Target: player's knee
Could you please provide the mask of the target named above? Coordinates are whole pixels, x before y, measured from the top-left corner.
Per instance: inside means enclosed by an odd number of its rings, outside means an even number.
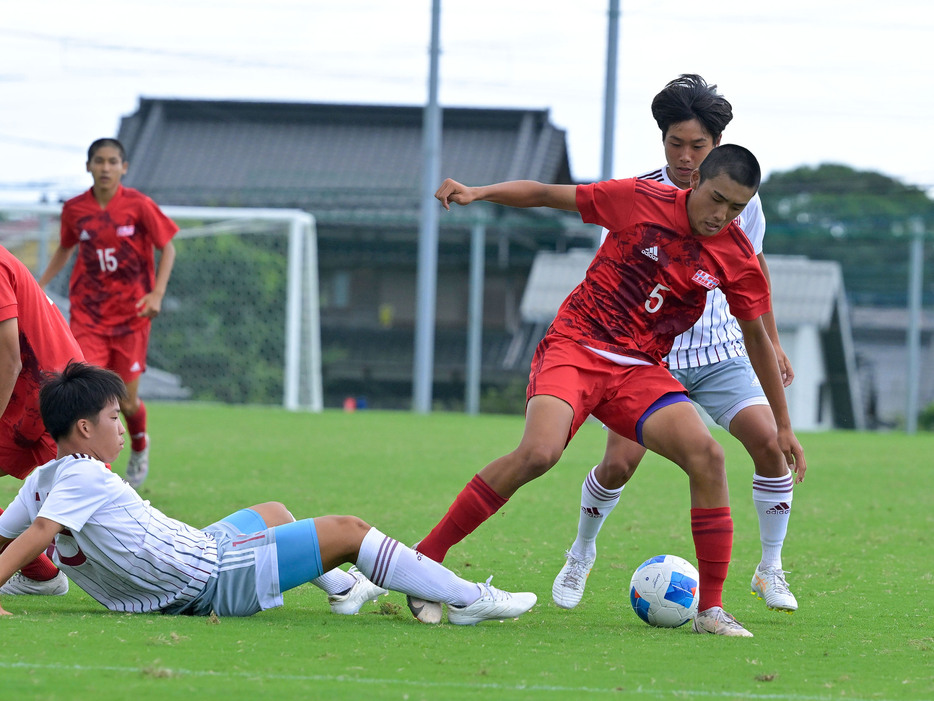
[[[693,445],[685,467],[686,471],[690,474],[702,478],[718,478],[725,473],[724,451],[721,445],[711,437],[706,440],[700,441]]]
[[[131,397],[119,402],[121,412],[126,418],[132,417],[137,414],[140,409],[140,402],[138,397]]]
[[[348,515],[336,516],[338,526],[344,533],[353,534],[353,540],[362,539],[366,534],[370,530],[371,526],[360,518],[356,516]]]
[[[754,462],[756,474],[764,477],[775,478],[784,477],[789,471],[786,459],[777,439],[777,435],[761,441],[752,446],[746,447]]]
[[[527,479],[533,479],[540,476],[546,472],[557,463],[561,456],[562,451],[549,445],[541,444],[522,446],[519,451],[521,470]]]
[[[639,461],[631,461],[625,456],[621,456],[606,454],[598,466],[596,474],[598,480],[601,485],[609,489],[614,489],[622,486],[627,483],[637,468]]]

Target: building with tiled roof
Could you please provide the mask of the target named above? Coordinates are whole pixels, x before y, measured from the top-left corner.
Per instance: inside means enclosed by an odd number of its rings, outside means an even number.
[[[409,406],[412,379],[424,108],[420,107],[151,99],[143,98],[136,112],[122,119],[118,136],[127,148],[130,166],[123,183],[141,190],[162,205],[281,208],[308,210],[316,220],[321,303],[321,326],[326,404],[334,405],[345,395],[370,395],[371,404]],[[566,213],[541,210],[515,211],[477,205],[440,217],[436,307],[435,396],[456,403],[463,398],[471,233],[479,222],[485,229],[482,384],[505,384],[527,376],[527,358],[511,363],[504,362],[519,324],[518,304],[535,254],[541,250],[560,250],[593,243],[594,231]],[[572,184],[565,132],[551,123],[548,110],[444,108],[440,173],[471,184],[520,179]]]

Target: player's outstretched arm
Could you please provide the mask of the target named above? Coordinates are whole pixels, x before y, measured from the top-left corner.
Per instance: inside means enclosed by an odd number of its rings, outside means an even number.
[[[469,187],[449,178],[444,181],[434,195],[448,211],[451,203],[464,206],[476,201],[485,201],[518,208],[545,207],[570,211],[578,211],[576,201],[576,185],[553,185],[527,180],[509,181],[485,186]]]
[[[0,553],[0,587],[5,583],[21,568],[34,560],[49,547],[57,533],[61,531],[63,526],[51,520],[38,516],[35,521],[19,536],[11,541],[6,538],[0,537],[0,547],[7,545]],[[11,615],[6,611],[0,606],[0,615]]]
[[[792,429],[781,374],[773,345],[766,332],[761,317],[751,321],[738,320],[744,334],[744,341],[750,361],[770,405],[778,430],[778,441],[789,467],[796,475],[796,482],[803,481],[806,470],[806,463],[803,450]]]

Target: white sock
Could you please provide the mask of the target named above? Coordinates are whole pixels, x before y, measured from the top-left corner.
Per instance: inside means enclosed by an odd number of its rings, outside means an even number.
[[[785,477],[771,478],[754,475],[753,482],[752,496],[759,520],[760,537],[762,552],[760,567],[782,567],[781,554],[790,516],[793,493],[793,474],[790,470]]]
[[[572,556],[579,559],[596,558],[596,539],[607,517],[618,504],[623,487],[616,490],[609,490],[600,485],[595,475],[596,465],[587,475],[582,485],[581,496],[581,508],[577,536],[570,550]]]
[[[457,606],[465,606],[477,600],[481,593],[480,587],[459,577],[440,564],[385,535],[375,528],[371,528],[364,538],[360,548],[356,566],[377,586],[411,595],[427,601],[442,602]]]
[[[352,588],[357,580],[345,571],[338,568],[326,572],[310,582],[325,591],[329,595],[341,594]]]

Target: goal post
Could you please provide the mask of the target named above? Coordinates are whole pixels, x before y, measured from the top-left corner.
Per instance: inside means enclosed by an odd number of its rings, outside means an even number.
[[[162,206],[161,210],[181,227],[174,240],[178,253],[163,308],[151,335],[149,364],[178,376],[183,385],[192,388],[191,398],[236,403],[280,403],[289,411],[323,411],[318,269],[316,221],[310,213],[295,209]],[[36,275],[41,274],[58,239],[61,205],[44,204],[0,204],[0,242],[22,259]],[[50,283],[50,291],[58,290],[67,299],[68,269]]]

